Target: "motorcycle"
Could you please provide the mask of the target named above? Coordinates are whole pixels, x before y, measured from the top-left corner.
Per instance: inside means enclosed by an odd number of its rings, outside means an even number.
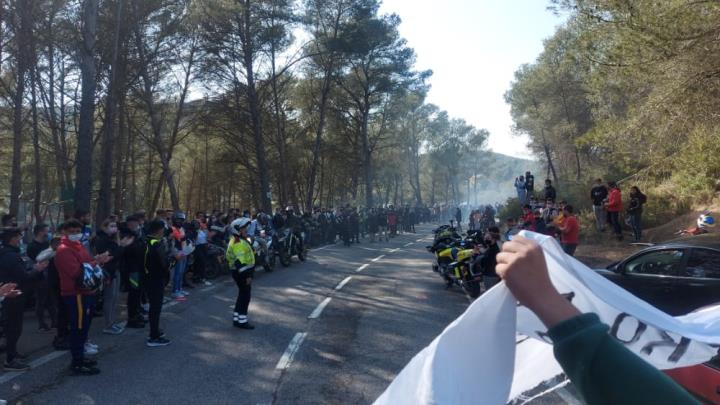
[[[222,246],[212,243],[208,243],[208,260],[205,271],[205,277],[208,279],[214,279],[220,275],[229,273],[229,267],[225,257],[226,249]]]
[[[436,261],[433,265],[433,270],[439,273],[445,282],[447,289],[457,284],[470,298],[477,298],[481,292],[480,284],[483,276],[477,267],[478,259],[474,249],[478,242],[478,238],[482,236],[482,232],[469,232],[464,240],[458,233],[453,226],[444,225],[435,230],[435,244],[426,247],[428,251],[435,254]]]
[[[256,266],[262,266],[266,272],[271,272],[274,270],[275,262],[275,254],[271,254],[268,252],[272,252],[271,248],[270,243],[266,241],[267,245],[267,250],[263,245],[259,239],[265,240],[266,235],[264,230],[262,230],[258,238],[250,238],[250,242],[254,252]]]
[[[302,249],[299,248],[298,237],[291,229],[287,228],[282,231],[282,233],[275,245],[275,249],[279,258],[280,262],[284,267],[288,267],[291,263],[291,258],[296,255],[300,261],[305,261],[306,257],[306,253],[304,248]],[[299,237],[303,237],[302,233]]]

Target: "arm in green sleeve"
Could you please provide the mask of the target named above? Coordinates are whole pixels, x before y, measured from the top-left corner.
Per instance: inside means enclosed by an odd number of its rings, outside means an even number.
[[[601,323],[597,315],[589,313],[577,316],[560,323],[549,330],[549,335],[554,343],[554,355],[587,404],[694,404],[699,403],[689,393],[663,373],[630,351],[608,334],[608,327]]]

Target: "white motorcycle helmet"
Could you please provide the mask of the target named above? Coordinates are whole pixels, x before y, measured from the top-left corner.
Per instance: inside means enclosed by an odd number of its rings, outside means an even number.
[[[251,220],[248,218],[242,217],[233,221],[230,225],[230,231],[232,235],[236,236],[240,236],[240,231],[251,223]]]
[[[702,215],[698,218],[697,223],[699,228],[706,228],[713,227],[715,226],[715,222],[714,218],[711,214],[707,213]]]

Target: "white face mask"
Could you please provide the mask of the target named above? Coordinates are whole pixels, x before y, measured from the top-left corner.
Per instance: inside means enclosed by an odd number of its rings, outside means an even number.
[[[83,235],[82,233],[78,233],[76,234],[72,234],[68,236],[68,239],[73,242],[78,242],[82,240]]]

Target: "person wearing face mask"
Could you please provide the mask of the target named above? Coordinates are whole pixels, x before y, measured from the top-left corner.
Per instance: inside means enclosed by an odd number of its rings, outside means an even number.
[[[22,230],[18,228],[4,228],[0,234],[0,241],[2,241],[2,248],[0,248],[0,283],[12,283],[17,284],[20,291],[27,288],[32,282],[40,279],[49,262],[45,261],[33,264],[31,272],[27,272],[27,266],[20,252],[20,243],[23,236]],[[22,333],[23,315],[25,304],[23,295],[19,294],[13,298],[4,300],[2,307],[2,316],[5,325],[6,349],[6,360],[4,364],[4,371],[23,371],[29,369],[29,365],[22,362],[24,356],[19,355],[17,351],[17,343]]]
[[[95,292],[90,290],[82,289],[78,286],[77,280],[81,275],[84,264],[103,266],[113,258],[106,252],[92,258],[82,244],[83,234],[83,224],[76,220],[72,219],[63,224],[63,236],[55,256],[55,265],[58,271],[62,298],[70,324],[70,348],[72,356],[72,362],[70,368],[73,375],[94,375],[100,373],[96,361],[85,358],[85,350],[95,302]]]
[[[127,310],[128,320],[125,327],[141,329],[145,327],[145,321],[142,314],[142,296],[145,285],[144,272],[145,242],[144,234],[140,218],[136,216],[130,216],[126,218],[126,223],[121,229],[121,238],[128,237],[132,237],[133,241],[122,251],[122,265],[121,269],[123,282],[127,290]]]
[[[106,253],[113,258],[106,263],[103,267],[107,276],[104,281],[103,296],[103,314],[105,322],[104,334],[118,335],[124,332],[124,327],[117,322],[117,310],[120,286],[120,280],[118,268],[122,255],[123,249],[132,243],[133,237],[126,236],[121,239],[119,238],[118,225],[116,221],[112,219],[106,219],[102,224],[96,235],[95,244],[95,249],[98,254]]]
[[[44,314],[47,311],[50,317],[52,327],[55,327],[56,311],[55,302],[49,288],[48,282],[47,271],[43,275],[36,283],[36,313],[39,325],[38,329],[42,331],[50,331],[51,327],[46,323]],[[27,256],[35,263],[39,254],[50,247],[49,232],[49,225],[40,223],[34,226],[33,231],[34,238],[28,246],[27,251]]]

